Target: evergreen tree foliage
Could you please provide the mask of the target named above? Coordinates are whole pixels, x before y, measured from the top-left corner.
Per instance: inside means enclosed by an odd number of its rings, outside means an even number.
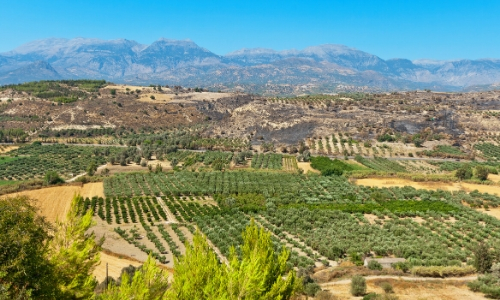
[[[298,281],[294,271],[286,272],[286,263],[290,254],[284,247],[279,254],[275,253],[271,239],[270,233],[263,228],[259,228],[252,219],[252,223],[248,226],[243,234],[243,239],[242,254],[240,259],[233,248],[230,260],[228,283],[227,289],[229,294],[229,299],[288,299],[291,297],[298,286]]]
[[[483,243],[480,243],[474,250],[474,257],[473,264],[476,269],[479,273],[484,273],[488,272],[491,268],[493,263],[493,259],[487,245]]]
[[[487,167],[483,166],[477,166],[476,169],[476,177],[482,181],[488,180],[489,170]]]
[[[94,223],[92,219],[93,214],[93,210],[88,210],[86,214],[82,216],[78,214],[78,207],[82,206],[83,197],[76,195],[72,199],[71,207],[64,222],[60,221],[56,221],[56,228],[53,239],[50,242],[49,256],[57,274],[56,281],[59,287],[61,294],[60,298],[81,299],[87,299],[91,297],[97,283],[92,273],[100,258],[99,253],[103,240],[96,241],[94,233],[86,234],[87,231]]]
[[[57,172],[53,171],[47,171],[44,177],[44,180],[45,184],[49,185],[56,184],[64,182],[64,180],[60,178],[59,174]]]
[[[290,254],[285,248],[279,254],[274,251],[270,233],[259,227],[252,221],[243,234],[243,245],[239,256],[233,246],[228,264],[220,264],[215,253],[210,248],[205,238],[199,232],[194,236],[193,244],[187,246],[185,256],[176,261],[174,277],[174,282],[168,293],[167,299],[185,300],[192,299],[289,299],[299,287],[299,282],[294,270],[287,271],[286,262]]]
[[[227,275],[227,269],[219,263],[217,256],[211,249],[206,239],[198,232],[193,236],[193,243],[190,245],[186,245],[186,251],[183,257],[175,260],[174,281],[166,299],[177,299],[181,300],[196,299],[224,299],[219,297],[224,295]]]
[[[49,237],[50,224],[45,221],[45,219],[37,215],[37,210],[28,198],[23,196],[8,198],[0,200],[0,298],[9,299],[25,299],[30,295],[36,298],[49,298],[54,295],[55,291],[51,279],[54,274],[50,262],[46,259],[47,247],[45,242]]]
[[[473,174],[472,169],[469,165],[466,164],[460,168],[456,171],[455,176],[456,177],[461,180],[471,179]]]

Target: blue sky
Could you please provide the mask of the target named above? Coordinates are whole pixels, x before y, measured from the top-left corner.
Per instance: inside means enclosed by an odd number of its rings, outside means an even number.
[[[423,1],[377,1],[337,0],[323,1],[237,1],[185,1],[75,0],[71,1],[31,0],[4,0],[1,6],[0,25],[0,52],[8,51],[26,42],[49,37],[89,37],[105,39],[125,38],[148,44],[161,37],[176,39],[189,39],[218,54],[224,54],[242,48],[263,47],[279,50],[295,48],[302,49],[308,46],[330,43],[347,45],[385,58],[433,59],[488,58],[500,58],[500,0],[451,1],[445,0]]]

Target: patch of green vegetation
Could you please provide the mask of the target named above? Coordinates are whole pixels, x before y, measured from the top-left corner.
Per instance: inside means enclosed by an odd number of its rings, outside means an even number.
[[[98,92],[99,88],[106,86],[106,81],[102,80],[62,80],[58,81],[45,81],[31,82],[19,84],[1,86],[0,91],[11,89],[18,92],[24,92],[39,98],[51,100],[62,103],[70,103],[87,97],[89,92]],[[75,87],[79,89],[74,90]]]
[[[482,152],[485,158],[494,160],[498,160],[500,157],[500,147],[495,145],[491,143],[479,143],[474,145],[474,149],[478,150]]]
[[[0,180],[4,179],[16,181],[23,181],[29,179],[40,178],[45,175],[47,171],[55,170],[65,177],[73,176],[85,172],[90,163],[94,163],[97,165],[105,164],[109,156],[118,154],[122,149],[114,147],[88,147],[61,145],[59,144],[42,146],[38,141],[32,144],[24,146],[10,152],[10,154],[18,157],[5,158],[3,162],[0,158]]]
[[[392,172],[400,172],[402,173],[407,172],[406,168],[400,164],[394,161],[389,160],[385,158],[376,157],[372,159],[364,158],[362,156],[358,155],[355,158],[356,161],[371,169],[379,171]]]
[[[15,161],[19,159],[19,157],[0,156],[0,165],[2,164],[9,163]]]
[[[468,154],[460,150],[460,148],[452,146],[446,145],[438,145],[432,150],[430,150],[422,151],[421,154],[431,157],[453,158],[468,158]]]
[[[0,130],[0,141],[11,143],[9,142],[24,142],[28,135],[23,129],[19,128],[10,128],[12,129],[8,129]]]
[[[478,166],[482,166],[487,167],[490,173],[493,174],[498,174],[498,168],[500,168],[500,164],[499,163],[491,162],[478,162],[474,161],[470,162],[455,162],[451,161],[441,162],[432,162],[431,160],[430,164],[437,166],[443,171],[453,171],[457,170],[461,168],[465,165],[469,165],[470,167],[474,168]]]
[[[19,181],[12,181],[0,180],[0,186],[11,185],[15,184],[19,184]]]
[[[326,176],[331,175],[342,175],[344,171],[365,170],[362,167],[352,164],[345,163],[337,159],[331,160],[330,158],[321,156],[311,157],[311,167],[315,169],[320,171],[322,175]]]

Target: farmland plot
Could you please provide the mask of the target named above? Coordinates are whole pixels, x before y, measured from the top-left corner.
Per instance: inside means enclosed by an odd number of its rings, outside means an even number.
[[[241,242],[239,233],[253,217],[259,225],[272,232],[275,243],[292,249],[289,266],[310,266],[326,260],[334,261],[348,257],[354,252],[361,257],[367,255],[405,257],[412,266],[459,265],[470,262],[473,248],[480,242],[486,242],[496,250],[500,244],[500,220],[463,206],[463,202],[472,207],[497,207],[500,203],[500,197],[476,191],[469,193],[463,191],[421,190],[407,186],[403,187],[376,188],[351,184],[346,178],[338,176],[324,176],[269,172],[229,171],[225,172],[203,172],[147,173],[127,174],[105,180],[105,193],[108,198],[98,203],[97,212],[101,219],[111,224],[140,224],[154,247],[147,247],[133,238],[135,233],[129,229],[122,229],[119,233],[125,240],[145,252],[151,252],[161,261],[165,261],[163,251],[178,256],[183,252],[182,244],[198,227],[226,258],[231,246],[236,246]],[[259,199],[258,194],[265,201],[250,205],[240,199]],[[220,202],[217,207],[203,199],[207,196],[213,196]],[[367,214],[377,216],[372,221],[365,218]]]
[[[91,147],[73,146],[54,144],[56,145],[39,145],[33,144],[21,147],[8,153],[12,157],[0,161],[2,167],[0,170],[0,179],[15,180],[23,180],[43,177],[48,170],[56,171],[65,178],[69,178],[85,172],[89,164],[93,162],[96,165],[102,165],[106,163],[109,156],[118,153],[122,149],[115,147]]]

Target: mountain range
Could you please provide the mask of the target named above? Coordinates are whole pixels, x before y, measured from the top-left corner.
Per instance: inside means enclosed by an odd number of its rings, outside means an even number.
[[[266,93],[273,86],[283,86],[304,87],[324,92],[333,92],[341,90],[378,90],[382,91],[420,89],[452,91],[495,88],[500,82],[500,59],[459,60],[449,61],[395,59],[384,60],[375,55],[342,45],[329,44],[309,47],[302,50],[292,50],[278,51],[263,48],[243,49],[221,56],[201,47],[189,40],[171,40],[162,38],[149,45],[144,45],[127,39],[107,40],[80,38],[71,39],[51,38],[27,43],[11,51],[0,54],[0,84],[7,84],[38,80],[61,79],[105,79],[116,83],[197,86],[209,88],[236,88],[249,89]],[[301,92],[300,88],[291,92]]]

